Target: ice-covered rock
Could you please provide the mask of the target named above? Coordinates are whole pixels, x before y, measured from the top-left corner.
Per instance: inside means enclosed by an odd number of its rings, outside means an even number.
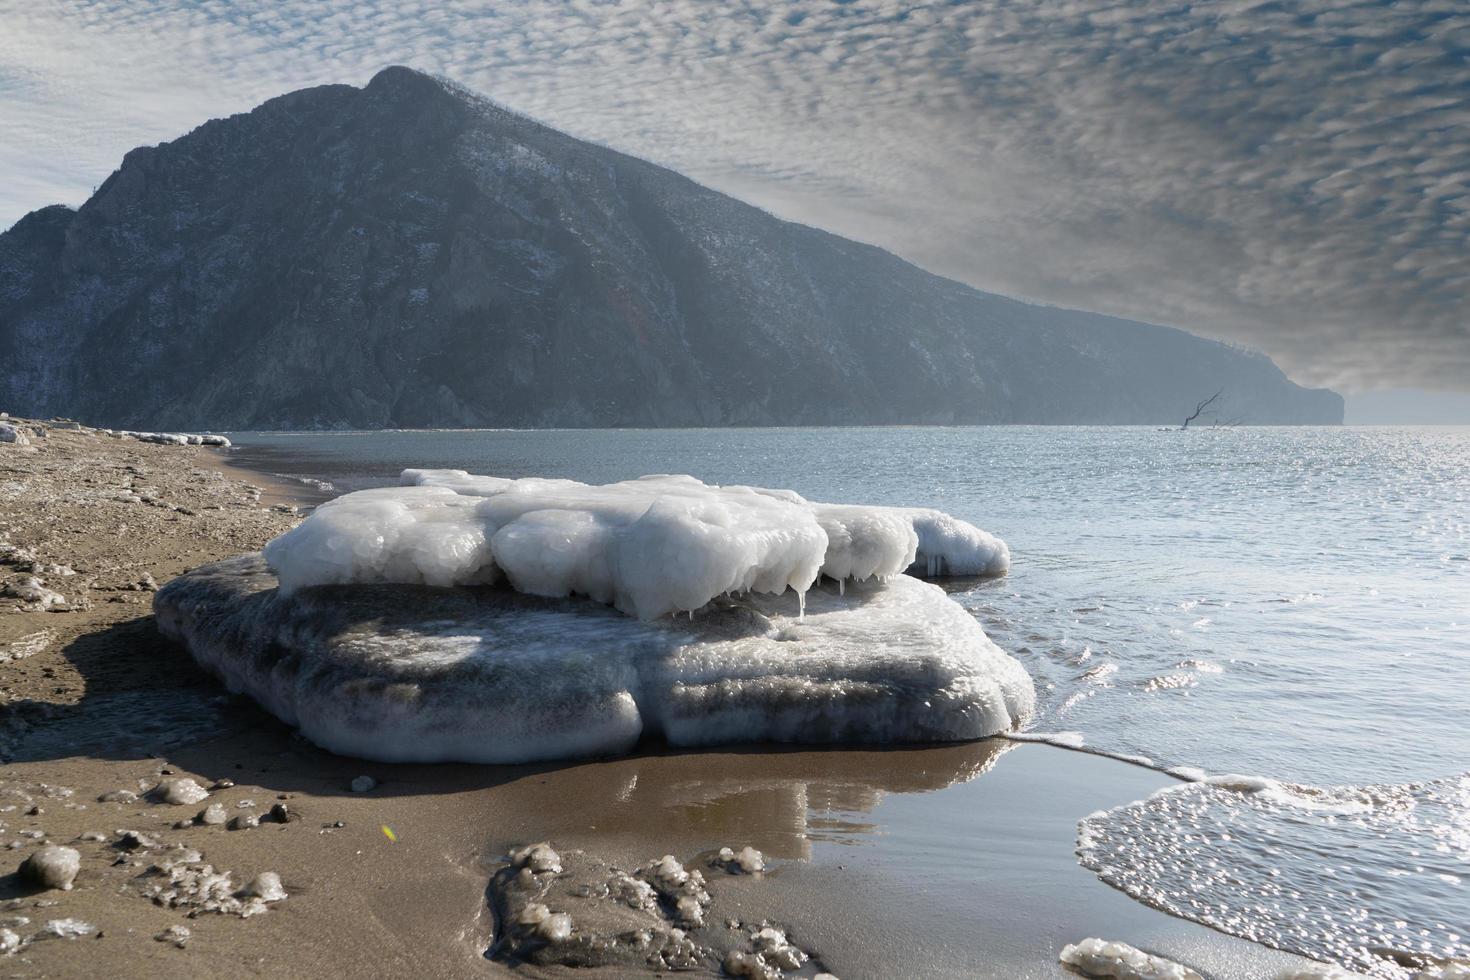
[[[23,431],[10,423],[0,423],[0,444],[9,444],[19,446],[30,446],[30,441]]]
[[[932,574],[1002,574],[1009,564],[1005,544],[973,526],[937,511],[810,503],[791,491],[708,485],[688,476],[654,476],[602,486],[550,479],[505,480],[452,470],[407,470],[402,473],[403,486],[348,493],[321,506],[305,522],[268,544],[264,555],[286,591],[326,584],[396,583],[444,586],[490,584],[504,577],[518,592],[549,597],[583,595],[646,619],[699,608],[725,594],[805,592],[820,574],[841,581],[886,580],[918,564]]]
[[[302,590],[285,595],[259,556],[245,556],[187,572],[156,593],[154,607],[162,630],[185,643],[199,663],[325,748],[347,755],[387,761],[516,762],[623,752],[645,734],[660,735],[676,745],[703,745],[750,741],[895,743],[975,739],[1013,728],[1032,714],[1035,693],[1024,669],[990,642],[976,620],[938,588],[899,574],[889,581],[813,587],[802,620],[790,598],[756,593],[718,599],[694,619],[635,620],[589,600],[545,600],[504,589],[450,590],[381,586]]]
[[[71,890],[75,879],[80,870],[80,853],[72,848],[55,845],[45,845],[29,855],[18,870],[22,878],[47,889]]]
[[[1093,938],[1087,938],[1078,943],[1065,945],[1060,954],[1060,961],[1088,977],[1109,978],[1116,980],[1203,980],[1199,973],[1181,964],[1150,954],[1124,943]]]

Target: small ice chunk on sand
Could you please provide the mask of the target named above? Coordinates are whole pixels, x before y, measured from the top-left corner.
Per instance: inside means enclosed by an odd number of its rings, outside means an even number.
[[[76,918],[50,919],[44,928],[36,935],[36,939],[49,938],[72,939],[92,934],[97,930],[92,924]]]
[[[1365,974],[1349,971],[1335,964],[1316,963],[1308,965],[1289,968],[1276,975],[1275,980],[1371,980]],[[1413,980],[1438,980],[1442,977],[1459,979],[1456,975],[1424,972],[1414,974]]]
[[[728,847],[723,847],[719,850],[717,859],[730,873],[756,874],[765,870],[764,857],[761,852],[748,845],[738,852]]]
[[[162,781],[155,789],[156,796],[162,802],[173,805],[191,805],[202,801],[208,797],[209,792],[192,778],[184,777]]]
[[[174,924],[154,936],[155,940],[171,944],[180,949],[184,949],[191,936],[191,930],[184,925]]]
[[[222,804],[214,803],[202,810],[196,817],[196,822],[202,825],[216,826],[225,824],[228,818],[227,812]]]
[[[10,929],[6,928],[0,928],[0,955],[7,955],[14,952],[20,948],[22,943],[21,938],[17,933]]]
[[[257,898],[265,902],[273,902],[286,899],[287,895],[278,873],[271,871],[266,871],[258,874],[241,890],[241,896],[248,898]]]
[[[55,845],[45,845],[34,852],[21,864],[19,872],[22,877],[45,888],[52,889],[71,890],[75,879],[80,869],[80,853],[72,848]]]
[[[377,782],[373,777],[366,775],[360,775],[352,780],[350,786],[351,791],[355,793],[364,793],[369,792],[377,787]]]
[[[573,922],[570,915],[566,913],[552,913],[543,919],[536,928],[539,936],[548,942],[557,943],[566,941],[571,935]]]
[[[511,852],[510,857],[514,866],[528,868],[533,874],[546,873],[560,873],[562,869],[560,856],[547,842],[540,842]]]
[[[1060,954],[1060,961],[1087,976],[1117,980],[1203,980],[1199,973],[1178,963],[1150,954],[1124,943],[1093,938],[1087,938],[1078,943],[1065,945]]]

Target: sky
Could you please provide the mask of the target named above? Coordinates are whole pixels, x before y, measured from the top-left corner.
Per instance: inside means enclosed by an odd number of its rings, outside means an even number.
[[[133,146],[161,141],[294,88],[329,82],[363,84],[381,67],[399,63],[447,76],[555,127],[658,162],[778,214],[883,246],[928,269],[1004,295],[1161,322],[1266,351],[1298,382],[1347,392],[1359,422],[1403,411],[1469,423],[1470,368],[1470,5],[1463,0],[1223,2],[1028,0],[923,3],[859,0],[288,0],[271,3],[169,0],[0,0],[0,228],[45,203],[80,204]],[[1354,393],[1377,391],[1356,414]]]

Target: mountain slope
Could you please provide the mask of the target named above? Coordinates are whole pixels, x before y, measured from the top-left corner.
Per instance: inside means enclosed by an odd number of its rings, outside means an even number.
[[[110,425],[170,427],[681,425],[951,422],[1178,422],[1203,398],[1223,387],[1227,414],[1258,423],[1339,423],[1343,401],[1333,392],[1297,388],[1267,358],[1167,328],[1017,302],[925,273],[884,251],[776,218],[649,163],[561,134],[418,72],[392,67],[361,89],[334,85],[292,92],[243,115],[209,122],[172,143],[136,149],[82,208],[45,207],[0,235],[0,407],[33,416],[64,414]]]

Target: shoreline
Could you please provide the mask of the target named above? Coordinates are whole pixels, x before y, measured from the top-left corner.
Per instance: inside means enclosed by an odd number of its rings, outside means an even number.
[[[777,921],[838,976],[1067,976],[1055,958],[1062,944],[1096,934],[1169,955],[1221,979],[1258,977],[1305,962],[1145,907],[1096,880],[1073,856],[1076,820],[1092,810],[1136,799],[1173,780],[1112,759],[998,740],[935,747],[811,750],[756,745],[685,753],[650,744],[623,758],[523,766],[395,765],[348,760],[317,749],[253,705],[231,697],[155,631],[145,574],[158,586],[186,568],[255,548],[293,523],[300,495],[285,479],[232,463],[227,453],[115,440],[84,430],[55,430],[26,449],[0,448],[0,541],[75,574],[42,577],[78,608],[63,612],[12,611],[13,599],[0,600],[1,751],[8,762],[0,776],[0,821],[0,918],[31,920],[16,931],[27,936],[50,920],[79,919],[102,936],[38,941],[0,963],[43,977],[88,974],[102,954],[120,975],[190,976],[245,971],[294,976],[357,973],[480,977],[511,972],[484,957],[496,929],[485,889],[505,849],[543,839],[632,867],[671,852],[684,862],[713,847],[753,845],[766,853],[773,870],[762,879],[713,880],[717,903],[744,922]],[[262,871],[278,872],[290,897],[257,916],[198,915],[149,900],[150,869],[180,844],[242,883]],[[82,870],[72,891],[32,892],[11,871],[44,840],[81,850]],[[290,819],[245,829],[176,824],[215,802],[233,819],[285,804]],[[146,791],[162,780],[188,777],[216,790],[197,804],[151,802]],[[131,852],[119,846],[118,830],[137,830],[158,843]],[[623,970],[518,969],[532,975],[629,975]],[[184,949],[153,938],[178,924],[192,932]],[[361,774],[378,780],[371,792],[353,793],[348,785]],[[45,642],[17,658],[18,644],[40,633]],[[120,789],[139,796],[129,803],[97,800]],[[14,562],[0,567],[6,582],[22,577]]]

